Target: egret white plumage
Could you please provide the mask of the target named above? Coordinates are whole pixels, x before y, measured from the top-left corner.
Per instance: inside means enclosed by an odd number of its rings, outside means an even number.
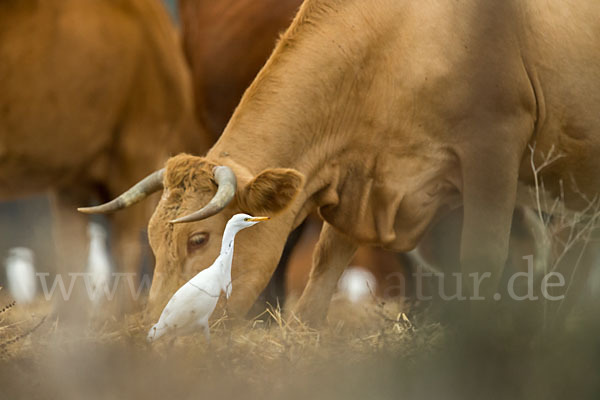
[[[338,288],[341,294],[346,297],[353,303],[358,303],[375,291],[376,287],[376,278],[371,272],[361,267],[349,267],[343,273],[338,282]]]
[[[88,259],[87,270],[89,274],[87,284],[89,284],[88,293],[93,304],[98,305],[101,301],[103,295],[110,282],[112,267],[106,242],[107,234],[105,229],[100,224],[92,222],[88,227],[88,232],[90,241],[90,245],[88,255]]]
[[[34,263],[34,254],[31,249],[24,247],[16,247],[9,250],[9,254],[5,261],[6,272],[8,283],[8,290],[15,301],[19,304],[29,304],[35,299],[37,286],[36,285],[36,279]]]
[[[220,254],[211,266],[201,271],[181,287],[177,291],[168,302],[158,321],[150,330],[147,337],[149,343],[168,333],[179,335],[186,335],[192,333],[202,327],[207,340],[211,337],[208,322],[215,308],[222,291],[229,298],[232,290],[231,271],[233,257],[235,236],[241,230],[252,226],[262,221],[270,219],[269,217],[255,217],[245,214],[236,214],[228,222],[224,231]]]

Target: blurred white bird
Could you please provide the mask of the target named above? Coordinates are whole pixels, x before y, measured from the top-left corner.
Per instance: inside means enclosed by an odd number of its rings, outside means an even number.
[[[31,249],[24,247],[16,247],[9,250],[9,254],[5,262],[8,285],[8,290],[15,301],[19,304],[30,304],[35,299],[37,286],[36,285],[36,277],[34,265],[34,255]]]
[[[90,243],[87,267],[89,283],[88,294],[91,300],[94,305],[99,305],[105,293],[105,288],[108,287],[111,277],[112,267],[106,242],[107,234],[103,226],[95,222],[91,222],[88,227],[88,231]]]
[[[208,323],[209,319],[215,308],[222,290],[228,299],[232,291],[231,272],[235,235],[241,230],[254,225],[259,222],[271,219],[267,217],[255,217],[245,214],[236,214],[228,222],[224,231],[220,254],[211,266],[201,271],[179,289],[171,298],[164,309],[158,321],[149,331],[147,339],[151,343],[169,332],[178,335],[184,335],[191,334],[201,326],[208,341],[211,338]]]
[[[340,293],[353,303],[358,303],[376,291],[376,278],[371,272],[361,267],[348,267],[338,281],[338,288]]]

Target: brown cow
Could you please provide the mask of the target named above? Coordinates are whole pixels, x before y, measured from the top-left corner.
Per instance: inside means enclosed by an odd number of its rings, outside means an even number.
[[[312,275],[296,310],[316,320],[323,317],[336,282],[359,243],[375,243],[401,252],[413,249],[434,219],[461,205],[464,209],[460,255],[463,273],[489,277],[479,287],[485,297],[495,292],[507,256],[511,222],[516,203],[518,181],[533,183],[528,146],[536,142],[536,162],[553,148],[564,156],[543,171],[547,189],[557,195],[562,187],[567,205],[581,207],[581,194],[593,199],[600,186],[596,153],[600,150],[600,86],[600,57],[596,50],[600,42],[599,3],[589,0],[572,3],[539,1],[521,2],[440,1],[422,2],[375,0],[368,4],[357,0],[307,0],[266,64],[244,96],[218,143],[203,157],[175,156],[156,177],[163,177],[165,191],[149,225],[150,242],[157,259],[158,278],[153,282],[150,299],[156,302],[177,285],[177,271],[204,267],[218,253],[220,233],[229,217],[238,211],[278,214],[277,218],[240,235],[233,270],[235,286],[227,307],[236,314],[245,312],[265,285],[274,268],[288,233],[317,208],[326,221],[315,254]],[[215,181],[212,170],[215,165],[228,166],[237,179]],[[186,246],[199,235],[205,235],[204,247]]]
[[[203,152],[207,147],[194,122],[190,79],[174,28],[161,4],[154,0],[108,0],[96,2],[73,0],[36,1],[32,0],[8,0],[0,3],[0,164],[0,198],[10,199],[46,191],[52,192],[61,272],[83,271],[87,245],[87,218],[75,211],[77,206],[93,200],[114,197],[150,171],[160,167],[170,155],[183,151]],[[151,204],[112,216],[114,245],[119,265],[131,270],[140,266],[140,233],[151,214]]]
[[[223,0],[216,2],[212,0],[179,0],[183,31],[185,53],[192,70],[195,94],[196,116],[215,141],[217,140],[246,89],[264,64],[275,46],[277,38],[290,24],[302,0]],[[361,250],[362,257],[361,264],[379,265],[378,277],[389,269],[395,270],[398,268],[396,256],[379,249],[372,248]],[[289,261],[292,267],[292,277],[298,275],[294,269],[310,268],[310,262],[305,266],[300,265],[306,261],[306,254],[299,250],[294,250]],[[301,241],[310,242],[318,240],[318,231],[310,230],[301,234]],[[287,271],[285,264],[288,258],[284,256],[281,261],[276,280]],[[282,295],[280,288],[274,288],[274,293],[269,292],[267,300],[273,301]],[[192,276],[182,275],[181,284]],[[303,286],[304,277],[295,283]],[[293,278],[285,281],[292,282]]]

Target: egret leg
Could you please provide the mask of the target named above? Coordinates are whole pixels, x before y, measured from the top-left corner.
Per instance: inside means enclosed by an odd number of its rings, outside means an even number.
[[[204,333],[207,343],[211,344],[210,343],[210,330],[208,322],[208,320],[201,322],[201,326],[203,327]]]
[[[169,348],[173,348],[175,344],[176,338],[177,340],[177,335],[175,334],[171,334],[167,333],[168,337],[167,345]]]
[[[300,319],[312,325],[317,325],[323,322],[327,314],[329,304],[336,288],[338,280],[354,255],[357,245],[339,233],[329,224],[325,221],[317,245],[313,254],[313,263],[308,283],[295,307],[294,311]]]

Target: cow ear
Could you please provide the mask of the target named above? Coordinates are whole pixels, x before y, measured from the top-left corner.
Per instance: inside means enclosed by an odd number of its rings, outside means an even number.
[[[255,215],[266,213],[267,214],[272,214],[281,212],[289,206],[300,191],[304,183],[304,176],[299,172],[292,169],[277,168],[265,170],[249,182],[238,194],[238,201],[241,209]]]

